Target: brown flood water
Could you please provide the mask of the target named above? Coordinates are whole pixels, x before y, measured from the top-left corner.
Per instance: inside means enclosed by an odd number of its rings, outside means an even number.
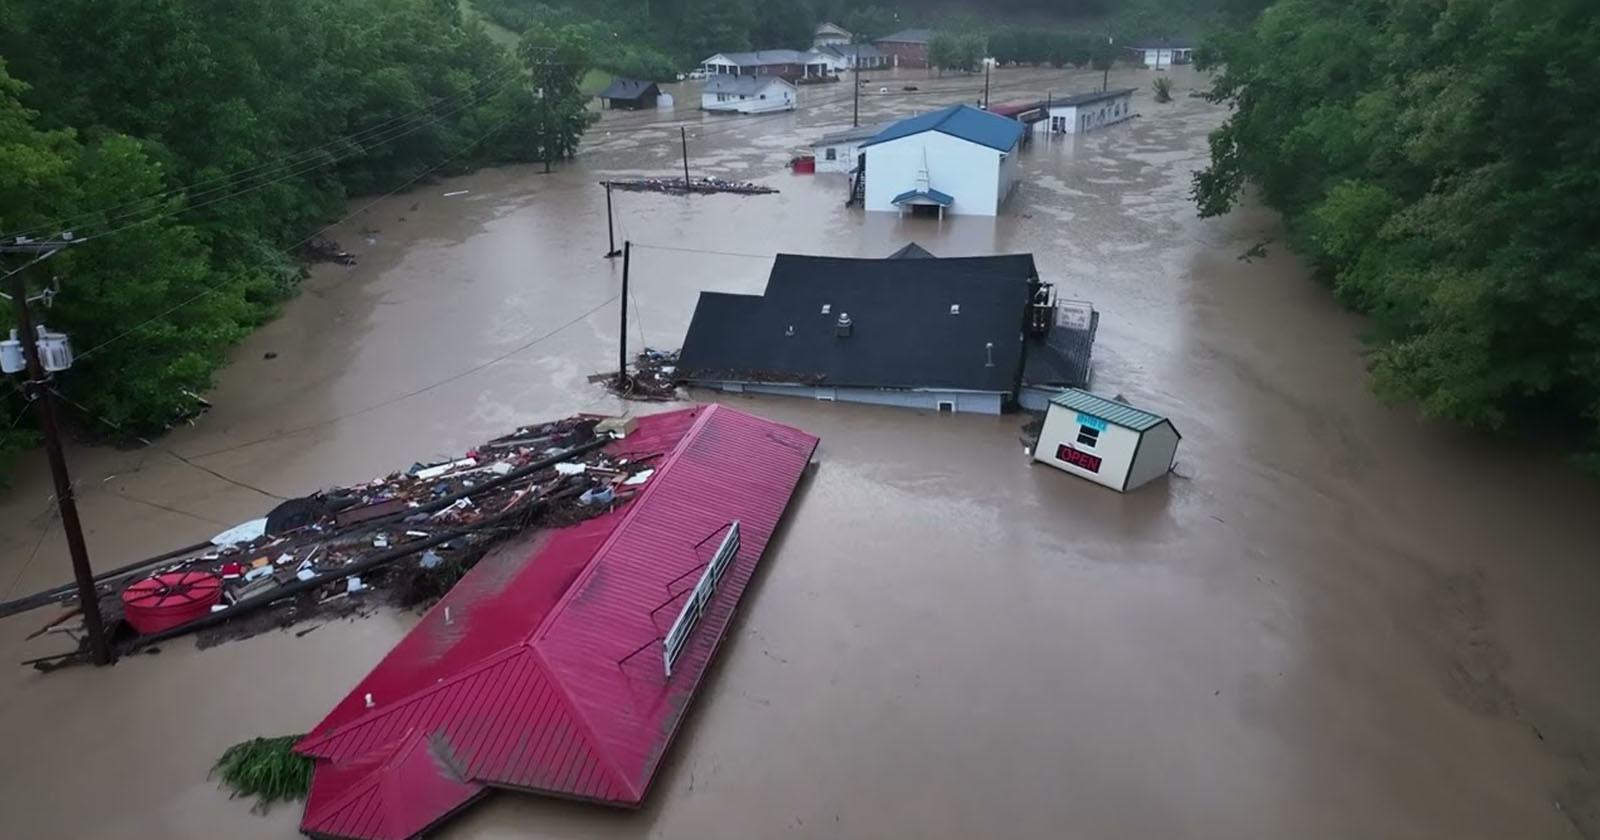
[[[805,139],[849,123],[848,85],[801,92],[828,105],[763,119],[704,118],[680,95],[697,171],[779,185],[775,197],[616,195],[619,235],[634,239],[635,342],[676,347],[701,289],[758,291],[769,260],[643,247],[648,245],[766,255],[779,251],[878,256],[914,239],[942,256],[1032,250],[1048,280],[1103,309],[1095,387],[1171,413],[1184,435],[1177,476],[1125,497],[1028,462],[1017,442],[1024,417],[954,417],[775,398],[732,399],[732,404],[821,434],[821,467],[803,493],[645,809],[629,814],[511,794],[493,798],[441,832],[447,838],[1084,837],[1524,838],[1598,836],[1600,634],[1600,492],[1553,461],[1418,421],[1411,410],[1380,407],[1364,389],[1357,319],[1340,311],[1281,247],[1249,263],[1236,257],[1279,231],[1267,212],[1198,221],[1186,193],[1222,111],[1188,95],[1204,78],[1179,69],[1175,103],[1155,105],[1145,71],[1117,71],[1111,83],[1138,86],[1138,121],[1027,151],[1026,179],[1001,219],[903,220],[844,210],[842,177],[788,175],[781,166]],[[212,414],[160,442],[206,467],[280,497],[368,477],[536,419],[625,408],[583,381],[615,360],[620,262],[606,263],[602,176],[675,171],[679,129],[666,115],[609,113],[579,161],[546,176],[531,167],[482,172],[378,203],[339,234],[361,265],[320,268],[282,318],[247,341],[220,378]],[[10,667],[0,679],[0,805],[6,838],[91,840],[293,837],[298,807],[257,818],[205,780],[210,761],[236,739],[308,729],[407,628],[408,616],[389,614],[197,652],[187,641],[101,671],[82,668],[48,676]],[[273,503],[153,450],[71,452],[92,554],[101,569],[213,534]],[[0,599],[66,580],[65,547],[48,511],[47,478],[35,458],[0,503]],[[915,79],[923,93],[864,96],[867,120],[973,96],[981,81]],[[995,99],[1094,88],[1098,76],[1029,69],[997,74]],[[0,663],[60,650],[60,638],[23,642],[47,612],[0,621]]]

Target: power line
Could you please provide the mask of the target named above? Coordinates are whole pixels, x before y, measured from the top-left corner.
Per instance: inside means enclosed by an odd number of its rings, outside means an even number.
[[[406,189],[441,168],[462,156],[515,119],[513,115],[495,126],[462,149],[395,188],[296,242],[283,252],[288,254],[331,229],[351,219],[382,201]],[[245,272],[239,272],[204,288],[198,293],[120,333],[78,354],[76,358],[80,361],[108,346],[136,332],[217,289],[244,276]]]
[[[513,68],[501,74],[474,84],[473,88],[483,88],[501,81],[500,86],[486,95],[480,91],[467,93],[461,98],[476,97],[470,102],[465,102],[453,112],[422,116],[436,106],[450,101],[449,97],[439,97],[423,107],[354,133],[343,136],[289,156],[272,159],[239,170],[170,189],[153,195],[133,199],[111,207],[85,212],[28,230],[6,233],[5,237],[26,236],[71,229],[79,223],[97,215],[114,213],[130,207],[141,206],[186,195],[191,199],[218,190],[214,188],[190,194],[196,188],[216,183],[265,177],[273,170],[293,168],[330,150],[361,143],[367,146],[367,151],[400,138],[500,93],[520,74]],[[394,133],[387,137],[376,137],[411,119],[422,120],[410,131]],[[317,166],[330,165],[343,161],[337,158],[333,161],[318,161]],[[125,213],[111,221],[131,217],[133,213]]]
[[[620,292],[563,324],[487,361],[419,388],[363,408],[321,421],[237,444],[196,454],[189,457],[197,459],[239,450],[263,443],[285,438],[340,422],[390,406],[464,378],[518,354],[560,333],[620,299]]]
[[[225,194],[212,197],[198,203],[186,202],[181,206],[134,221],[111,230],[79,238],[84,240],[107,237],[166,218],[180,214],[194,212],[300,176],[323,167],[336,165],[369,153],[377,146],[411,135],[431,125],[437,125],[441,119],[463,110],[478,102],[461,104],[454,112],[439,115],[431,122],[420,123],[408,129],[376,142],[371,147],[354,149],[343,157],[327,161],[314,161],[294,171],[279,174],[268,172],[264,177],[277,174],[277,176]],[[498,94],[497,90],[483,96],[479,102]],[[126,214],[112,223],[135,214]],[[512,82],[508,81],[499,89],[502,90]]]
[[[143,438],[138,438],[145,446],[162,452],[195,469],[208,474],[224,482],[282,502],[284,497],[232,478],[207,467],[192,462],[177,452]],[[74,407],[86,417],[97,421],[120,433],[126,433],[122,426],[91,411],[86,407],[54,388],[50,388],[51,393]]]

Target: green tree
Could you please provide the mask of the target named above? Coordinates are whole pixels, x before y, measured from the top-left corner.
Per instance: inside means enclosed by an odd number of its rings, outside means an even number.
[[[1000,27],[990,32],[988,36],[989,53],[1001,66],[1021,61],[1021,34],[1015,27]]]
[[[1203,216],[1228,212],[1249,186],[1287,218],[1296,246],[1343,301],[1371,315],[1371,369],[1375,391],[1386,398],[1416,400],[1426,413],[1485,429],[1563,434],[1600,466],[1600,244],[1600,207],[1593,199],[1600,163],[1591,116],[1571,105],[1600,87],[1600,23],[1587,0],[1525,2],[1401,0],[1281,0],[1264,9],[1249,27],[1210,40],[1205,59],[1220,68],[1210,96],[1232,105],[1231,117],[1211,136],[1212,164],[1195,177],[1195,196]]]
[[[533,98],[530,138],[536,158],[544,162],[547,173],[553,161],[569,159],[575,153],[583,133],[598,117],[587,108],[587,98],[580,90],[581,81],[591,65],[589,44],[578,29],[569,25],[557,31],[536,23],[523,33],[518,52],[527,65]]]
[[[900,16],[892,9],[874,5],[853,10],[842,17],[840,25],[852,33],[854,42],[867,43],[892,33],[901,27]]]
[[[778,48],[806,49],[811,45],[817,20],[809,4],[803,0],[752,0],[753,23],[750,35],[751,42],[757,49]]]

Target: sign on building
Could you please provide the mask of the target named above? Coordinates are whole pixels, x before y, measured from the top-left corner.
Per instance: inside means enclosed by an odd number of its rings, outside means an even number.
[[[676,660],[686,646],[699,619],[708,606],[723,573],[736,556],[740,545],[739,521],[735,520],[731,524],[728,531],[690,594],[679,615],[668,632],[664,642],[664,666],[666,676],[670,678]]]

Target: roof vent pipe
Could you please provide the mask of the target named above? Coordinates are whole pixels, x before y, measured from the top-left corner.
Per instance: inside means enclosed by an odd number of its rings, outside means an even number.
[[[993,342],[986,342],[985,348],[986,350],[986,367],[994,367],[993,355],[992,352],[994,347]]]
[[[848,314],[849,313],[841,313],[836,323],[836,336],[841,337],[849,337],[852,333],[853,327],[853,323]]]

